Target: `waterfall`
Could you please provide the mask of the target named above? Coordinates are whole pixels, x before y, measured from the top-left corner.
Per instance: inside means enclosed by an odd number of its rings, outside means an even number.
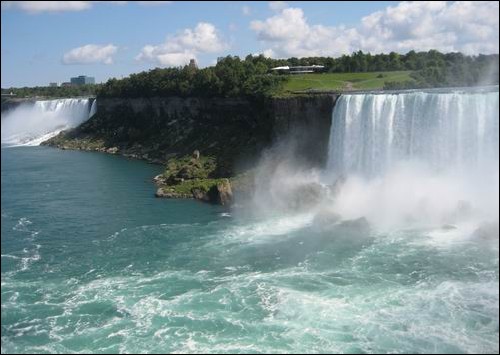
[[[92,102],[91,107],[89,114],[89,118],[93,117],[96,114],[97,110],[97,101],[95,98]]]
[[[75,127],[88,119],[95,111],[95,99],[91,109],[90,104],[90,99],[86,98],[79,98],[77,99],[62,99],[38,101],[31,103],[24,103],[14,109],[2,114],[1,123],[1,139],[2,145],[18,146],[19,145],[38,145],[42,142],[56,135],[63,130]]]
[[[449,167],[462,168],[476,167],[493,160],[498,162],[499,136],[499,94],[497,90],[459,90],[449,91],[407,92],[384,94],[361,94],[341,95],[333,111],[332,124],[329,147],[328,169],[337,174],[357,173],[366,176],[374,176],[382,174],[399,162],[406,161],[417,161],[425,164],[433,169],[444,169]]]
[[[445,224],[477,226],[484,221],[498,223],[499,204],[499,94],[498,87],[486,89],[411,91],[395,93],[376,93],[343,95],[339,98],[333,111],[327,168],[325,172],[326,182],[338,181],[342,183],[334,202],[334,211],[345,218],[364,217],[379,228],[405,228],[409,226],[437,226]]]

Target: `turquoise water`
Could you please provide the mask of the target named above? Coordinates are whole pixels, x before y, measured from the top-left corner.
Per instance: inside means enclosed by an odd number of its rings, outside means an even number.
[[[499,353],[499,272],[497,240],[454,237],[455,230],[407,230],[383,234],[374,232],[361,225],[331,225],[318,223],[311,214],[277,215],[258,218],[197,202],[155,199],[151,177],[159,172],[159,167],[104,154],[57,150],[44,147],[2,148],[1,241],[1,301],[2,353],[60,353],[209,352],[268,353],[272,352],[361,353]]]

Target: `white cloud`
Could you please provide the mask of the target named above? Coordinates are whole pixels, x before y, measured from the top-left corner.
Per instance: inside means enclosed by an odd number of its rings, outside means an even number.
[[[74,11],[80,11],[88,9],[92,7],[91,1],[1,1],[2,9],[16,8],[24,11],[33,13],[42,12],[51,12]]]
[[[245,5],[246,6],[242,6],[241,10],[242,10],[243,15],[247,16],[251,15],[252,12],[250,7]]]
[[[257,34],[257,38],[268,46],[265,53],[271,53],[276,57],[331,55],[347,54],[360,49],[374,53],[395,51],[404,52],[411,50],[422,50],[437,49],[443,51],[459,51],[470,54],[485,53],[498,53],[499,27],[499,3],[495,1],[463,1],[459,2],[430,1],[402,2],[395,6],[371,14],[363,18],[357,27],[310,25],[301,8],[287,8],[280,10],[277,14],[262,21],[252,21],[250,27]]]
[[[88,44],[84,46],[75,48],[65,53],[62,60],[64,64],[90,64],[94,63],[113,64],[113,57],[117,51],[118,47],[111,44],[105,45]]]
[[[200,22],[194,29],[185,29],[173,36],[168,36],[164,44],[154,45],[148,45],[143,48],[140,54],[136,56],[136,60],[149,61],[155,62],[163,66],[180,66],[188,63],[190,58],[195,58],[198,53],[212,53],[222,51],[228,47],[226,43],[221,39],[215,26],[209,23]]]
[[[269,8],[274,11],[279,11],[284,9],[288,7],[288,4],[284,1],[270,1],[269,4]]]
[[[53,12],[78,11],[87,10],[93,7],[97,3],[108,3],[116,5],[124,5],[130,2],[127,1],[2,1],[1,3],[2,9],[18,9],[30,13]],[[136,1],[139,5],[149,6],[173,3],[171,1]]]

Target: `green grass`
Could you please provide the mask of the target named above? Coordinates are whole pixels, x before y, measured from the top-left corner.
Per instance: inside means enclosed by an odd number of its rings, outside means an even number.
[[[332,73],[308,74],[290,75],[288,80],[284,85],[282,92],[287,93],[298,91],[306,91],[310,90],[319,91],[331,91],[367,90],[382,89],[386,81],[397,82],[411,80],[410,75],[411,71],[394,71],[390,72],[378,72],[356,73]],[[378,77],[381,73],[382,77]]]
[[[208,192],[212,187],[217,185],[217,183],[225,181],[223,179],[195,179],[191,180],[187,180],[179,184],[175,185],[169,185],[168,187],[170,191],[181,194],[191,194],[192,190],[195,188],[205,192]]]
[[[204,156],[200,156],[198,160],[188,155],[180,158],[173,158],[168,161],[167,166],[163,174],[166,179],[177,177],[187,179],[206,179],[214,172],[217,167],[216,162],[214,157]]]

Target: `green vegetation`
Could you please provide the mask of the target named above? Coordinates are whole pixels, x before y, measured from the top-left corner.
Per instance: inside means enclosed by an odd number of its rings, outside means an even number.
[[[178,68],[155,69],[150,71],[133,74],[121,80],[111,79],[98,91],[98,97],[143,97],[166,96],[178,96],[185,97],[189,96],[206,97],[260,97],[267,96],[278,88],[287,79],[281,76],[268,74],[269,67],[264,64],[266,59],[262,56],[243,60],[236,56],[229,56],[220,59],[215,66],[199,69],[189,66]]]
[[[396,89],[499,84],[499,54],[489,55],[467,56],[460,53],[441,53],[435,50],[425,52],[410,51],[406,54],[391,53],[374,55],[360,51],[336,58],[328,57],[316,57],[277,59],[248,55],[244,60],[234,55],[220,58],[215,66],[200,69],[190,66],[152,70],[131,75],[123,79],[110,79],[105,84],[61,87],[46,87],[1,89],[3,94],[12,92],[18,97],[62,97],[95,95],[102,97],[163,97],[167,96],[224,97],[244,97],[259,98],[307,90]],[[269,69],[278,66],[314,65],[324,65],[326,74],[282,75],[276,73],[270,73]]]
[[[320,57],[277,59],[249,55],[244,60],[234,55],[220,58],[215,66],[202,69],[186,66],[177,68],[157,69],[132,75],[121,80],[111,79],[98,90],[98,97],[147,97],[162,96],[233,97],[264,97],[274,95],[278,96],[295,91],[314,90],[360,90],[460,86],[468,86],[480,84],[498,84],[498,55],[467,56],[460,53],[449,53],[445,54],[432,50],[427,52],[419,52],[411,51],[406,54],[391,53],[374,55],[360,51],[336,58],[328,57]],[[324,65],[326,74],[284,75],[268,72],[272,67],[288,65],[292,66],[313,64]]]
[[[224,181],[224,179],[209,179],[197,179],[187,180],[175,185],[168,185],[168,191],[178,194],[186,195],[191,194],[193,190],[197,190],[203,193],[208,193],[212,189],[219,183]]]
[[[216,159],[213,157],[201,156],[198,158],[191,156],[185,156],[180,158],[173,158],[168,161],[163,176],[169,184],[174,184],[185,180],[198,179],[206,179],[213,176],[215,173],[217,168]]]
[[[196,150],[191,156],[184,156],[180,158],[172,158],[168,160],[166,167],[161,179],[158,180],[164,193],[179,197],[193,196],[199,199],[210,200],[214,199],[218,183],[223,183],[225,179],[218,176],[216,159],[209,156],[200,156]]]
[[[285,84],[283,88],[283,92],[291,92],[313,90],[319,90],[323,91],[330,90],[336,90],[340,91],[347,90],[361,90],[382,89],[387,82],[403,82],[411,80],[410,71],[396,71],[392,72],[387,72],[383,73],[377,72],[349,73],[327,73],[309,74],[291,75],[289,79]]]
[[[1,94],[8,94],[12,93],[17,98],[33,97],[50,98],[58,98],[82,96],[95,96],[97,90],[100,86],[100,84],[87,84],[89,85],[71,86],[47,87],[33,87],[11,88],[1,89]]]

